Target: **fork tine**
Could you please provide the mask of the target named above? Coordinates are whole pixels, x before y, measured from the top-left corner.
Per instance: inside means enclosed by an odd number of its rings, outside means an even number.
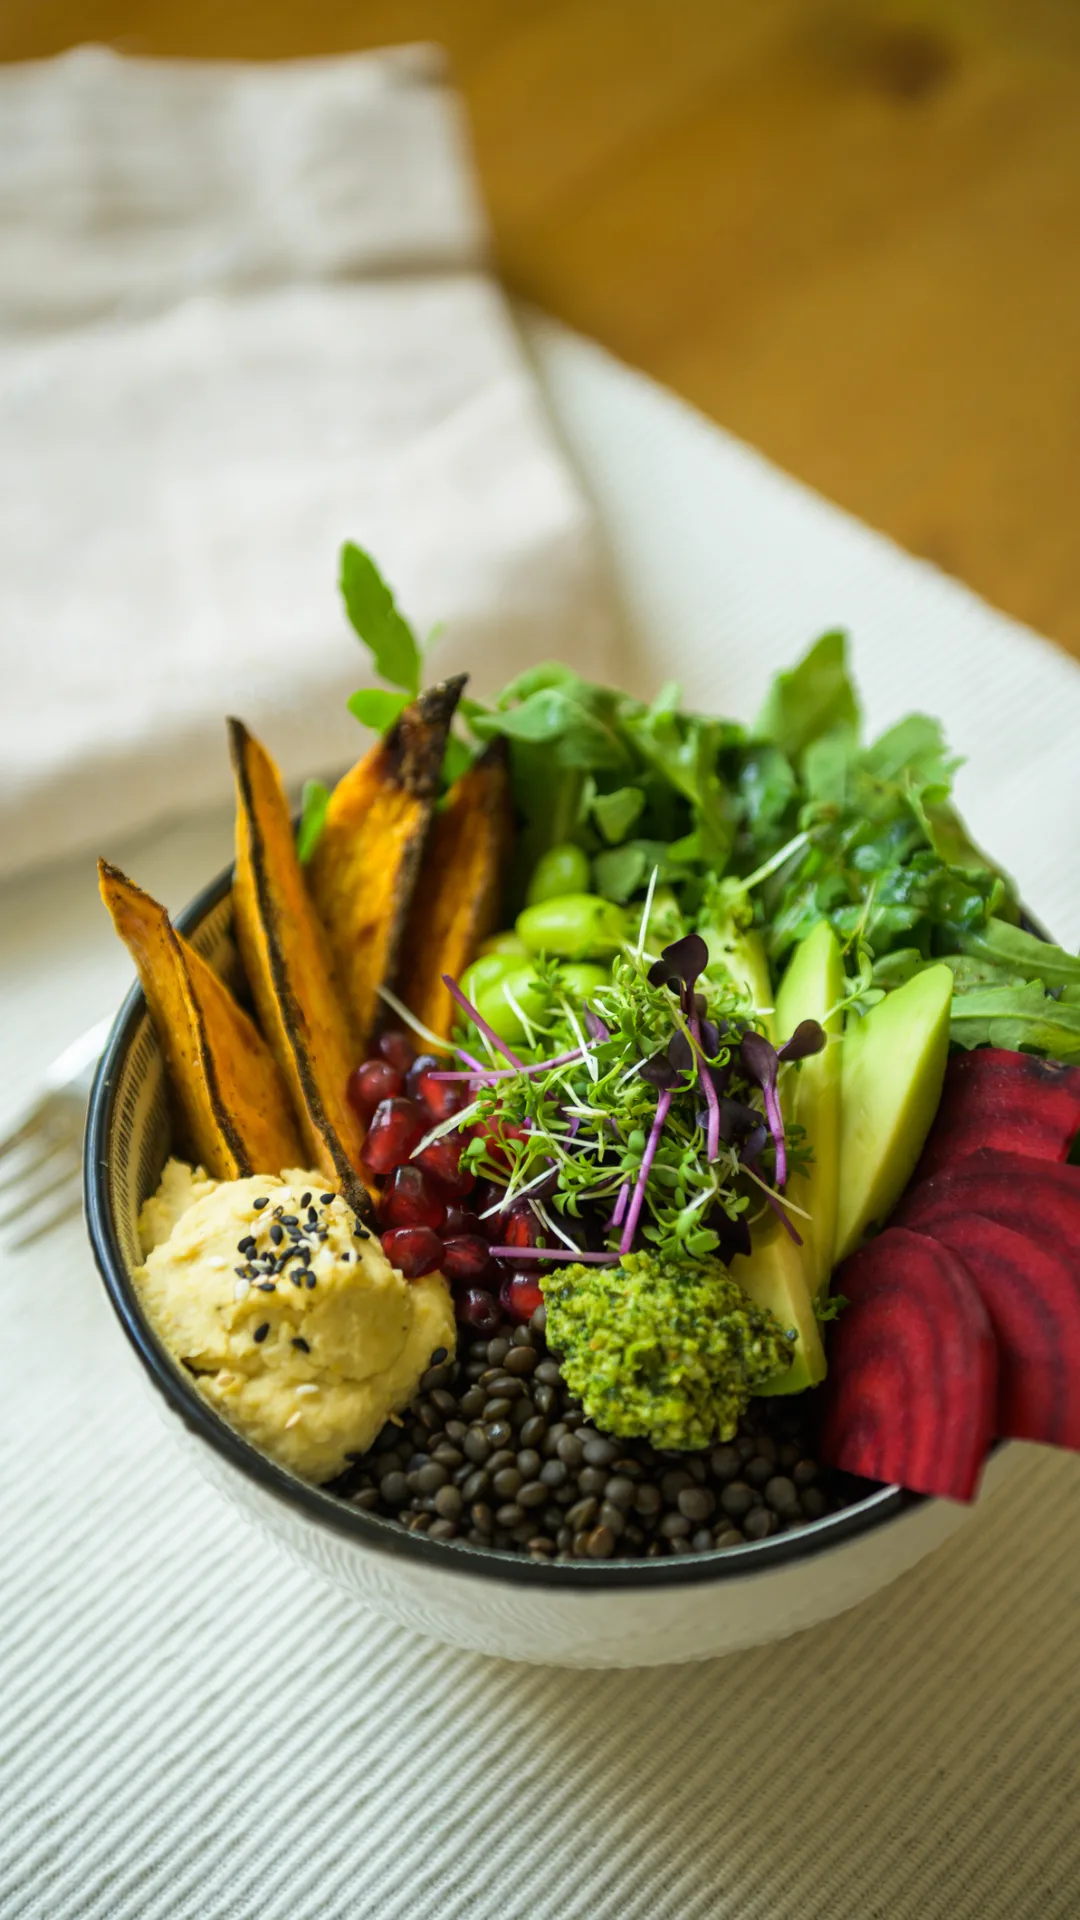
[[[26,1190],[34,1184],[35,1175],[61,1153],[71,1154],[68,1144],[48,1140],[42,1136],[40,1143],[41,1150],[31,1158],[21,1157],[13,1164],[0,1170],[0,1195],[8,1193],[17,1188]]]
[[[36,1107],[12,1132],[0,1141],[0,1159],[4,1158],[37,1133],[40,1128],[40,1110]]]
[[[28,1228],[26,1232],[17,1235],[8,1242],[11,1247],[20,1250],[28,1247],[51,1232],[59,1225],[82,1211],[81,1189],[76,1185],[69,1200],[49,1212],[41,1222]]]
[[[70,1183],[78,1175],[78,1161],[67,1155],[53,1157],[64,1162],[51,1180],[24,1190],[22,1196],[0,1211],[0,1232],[22,1214],[35,1212],[39,1204]]]

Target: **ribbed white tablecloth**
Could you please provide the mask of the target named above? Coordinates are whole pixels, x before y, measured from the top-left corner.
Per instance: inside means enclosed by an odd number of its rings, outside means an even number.
[[[709,1666],[593,1675],[490,1662],[408,1637],[328,1594],[245,1528],[172,1447],[110,1321],[79,1228],[3,1266],[0,1343],[0,1917],[9,1920],[1074,1920],[1080,1912],[1080,1835],[1075,1808],[1080,1742],[1080,1461],[1036,1452],[944,1550],[864,1608],[797,1639]],[[769,673],[826,625],[846,620],[874,724],[915,703],[941,712],[973,761],[961,788],[974,829],[1016,870],[1029,903],[1065,940],[1080,941],[1079,673],[1063,656],[801,489],[647,383],[571,337],[532,321],[528,331],[563,432],[598,500],[639,638],[626,652],[629,678],[681,672],[692,699],[750,713]],[[0,890],[3,1103],[14,1105],[57,1049],[120,997],[127,975],[84,863]],[[210,816],[129,851],[139,878],[177,905],[227,857],[229,823]]]

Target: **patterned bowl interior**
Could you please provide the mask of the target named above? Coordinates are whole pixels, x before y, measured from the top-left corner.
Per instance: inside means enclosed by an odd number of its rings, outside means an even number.
[[[173,1130],[164,1061],[145,1002],[131,1041],[118,1060],[106,1176],[112,1219],[128,1276],[141,1262],[136,1222],[144,1201],[155,1191],[173,1143]],[[213,890],[219,896],[204,914],[199,900],[176,920],[193,947],[242,999],[247,999],[246,984],[232,934],[231,890],[224,882]]]

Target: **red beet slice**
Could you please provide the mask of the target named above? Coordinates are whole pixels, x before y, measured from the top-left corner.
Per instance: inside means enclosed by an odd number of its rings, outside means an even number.
[[[914,1178],[926,1178],[981,1148],[1014,1152],[1053,1162],[1064,1162],[1080,1129],[1080,1069],[1019,1052],[996,1049],[978,1049],[949,1058],[941,1102]]]
[[[962,1265],[944,1246],[920,1234],[892,1226],[842,1264],[834,1284],[849,1302],[832,1329],[820,1451],[822,1459],[837,1469],[921,1493],[965,1501],[973,1499],[983,1462],[994,1436],[997,1393],[997,1355],[990,1321],[976,1288]]]
[[[1071,1254],[1037,1244],[1009,1228],[975,1214],[958,1213],[935,1221],[931,1238],[957,1256],[977,1288],[990,1319],[998,1350],[997,1434],[1080,1450],[1080,1266]]]
[[[979,1149],[952,1166],[909,1187],[894,1215],[895,1224],[914,1230],[932,1232],[935,1221],[958,1212],[974,1212],[1076,1260],[1080,1259],[1080,1167],[1058,1164],[1026,1155]]]

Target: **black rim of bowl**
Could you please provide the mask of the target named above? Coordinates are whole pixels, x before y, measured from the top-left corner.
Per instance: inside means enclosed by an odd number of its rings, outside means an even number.
[[[396,1521],[358,1509],[338,1495],[294,1477],[245,1440],[201,1399],[193,1382],[159,1343],[142,1311],[122,1255],[109,1192],[109,1148],[120,1069],[147,1004],[137,983],[122,1004],[97,1071],[89,1101],[84,1162],[85,1208],[92,1251],[114,1310],[155,1388],[189,1429],[223,1460],[285,1506],[362,1547],[424,1565],[498,1581],[570,1591],[592,1588],[628,1590],[729,1581],[814,1558],[920,1504],[924,1498],[887,1485],[799,1530],[731,1548],[651,1560],[576,1561],[555,1564],[493,1548],[477,1548],[464,1541],[431,1541],[422,1530],[410,1533]],[[231,889],[233,872],[230,867],[196,896],[174,923],[189,936]]]

